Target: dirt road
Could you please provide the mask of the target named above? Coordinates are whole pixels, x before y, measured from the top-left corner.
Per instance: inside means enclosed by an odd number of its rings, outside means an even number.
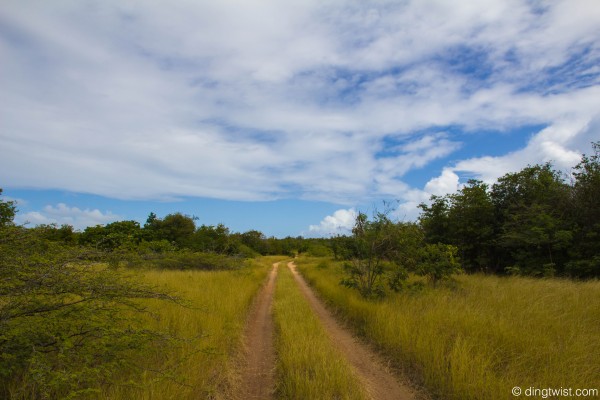
[[[267,283],[261,290],[250,314],[245,334],[246,360],[242,376],[242,380],[239,392],[236,398],[241,399],[272,399],[275,387],[275,372],[276,358],[274,346],[274,325],[272,315],[272,307],[277,271],[279,263],[274,263]]]
[[[364,344],[360,342],[346,329],[340,325],[317,297],[301,276],[296,270],[294,263],[290,262],[288,266],[300,288],[315,313],[323,324],[334,343],[347,358],[364,385],[368,394],[375,400],[403,400],[414,399],[414,396],[409,389],[399,383],[393,375],[389,372],[381,358]]]

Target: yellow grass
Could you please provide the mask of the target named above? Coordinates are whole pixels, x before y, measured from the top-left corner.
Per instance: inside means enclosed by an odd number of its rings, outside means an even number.
[[[300,291],[287,267],[281,262],[276,289],[274,310],[276,329],[276,345],[278,356],[277,375],[278,373],[277,398],[302,400],[307,399],[317,400],[342,399],[365,399],[364,394],[348,363],[344,358],[333,346],[326,332]]]
[[[185,308],[175,304],[153,301],[147,303],[159,319],[148,318],[146,327],[189,339],[179,343],[175,347],[157,348],[151,353],[140,355],[140,363],[147,371],[140,377],[132,371],[122,371],[136,381],[136,386],[118,386],[105,390],[100,397],[114,399],[136,399],[175,400],[225,398],[235,380],[236,358],[239,352],[248,310],[254,296],[263,282],[272,263],[271,259],[265,258],[254,262],[252,267],[236,271],[145,271],[142,280],[174,291],[191,302],[193,308]],[[150,371],[167,371],[167,375]]]
[[[429,288],[422,292],[392,295],[380,302],[365,301],[353,290],[340,286],[341,270],[339,264],[331,263],[328,269],[315,268],[318,260],[299,261],[299,269],[323,297],[354,325],[357,331],[376,344],[400,366],[423,384],[434,397],[446,399],[512,399],[511,389],[517,385],[524,390],[528,388],[599,388],[600,370],[600,281],[578,282],[555,279],[540,280],[520,277],[460,276],[453,287]]]

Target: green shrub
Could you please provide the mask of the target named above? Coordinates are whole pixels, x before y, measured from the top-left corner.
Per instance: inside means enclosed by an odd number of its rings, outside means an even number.
[[[14,227],[6,227],[0,230],[0,398],[80,398],[97,391],[101,382],[111,381],[115,370],[131,361],[131,354],[154,344],[164,345],[170,340],[166,335],[139,327],[137,318],[144,309],[138,300],[151,298],[177,300],[150,286],[134,282],[121,271],[104,264],[91,264],[80,260],[91,257],[80,249],[66,247],[42,239],[35,231]]]

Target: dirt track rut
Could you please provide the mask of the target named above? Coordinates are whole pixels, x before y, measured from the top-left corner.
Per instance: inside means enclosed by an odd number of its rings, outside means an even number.
[[[375,400],[405,400],[414,399],[413,393],[406,387],[400,384],[385,366],[383,360],[367,346],[356,339],[348,330],[341,326],[318,298],[296,270],[294,263],[290,262],[288,266],[301,290],[315,313],[326,329],[336,347],[343,353],[358,375],[371,398]]]
[[[236,398],[241,399],[273,399],[275,384],[275,373],[276,357],[274,345],[274,325],[272,315],[272,308],[276,278],[279,263],[274,263],[266,285],[262,288],[250,314],[245,334],[246,360],[242,373],[240,390]]]

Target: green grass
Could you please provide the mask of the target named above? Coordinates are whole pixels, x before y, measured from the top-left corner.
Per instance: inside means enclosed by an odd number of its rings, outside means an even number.
[[[455,285],[415,292],[394,294],[379,302],[365,301],[355,291],[340,286],[341,269],[338,263],[330,263],[328,268],[316,268],[319,260],[300,260],[299,269],[316,290],[354,326],[358,332],[374,343],[437,398],[450,399],[512,399],[511,390],[514,386],[545,388],[582,388],[599,387],[600,368],[600,281],[581,282],[555,279],[533,279],[520,277],[472,276],[459,276]]]
[[[278,356],[277,375],[278,373],[277,398],[286,399],[364,399],[365,396],[357,380],[343,356],[334,348],[327,334],[301,293],[285,263],[281,263],[276,288],[274,312],[276,328],[276,345]]]
[[[169,400],[227,398],[236,379],[237,362],[248,310],[254,296],[265,279],[273,260],[266,257],[253,262],[252,267],[236,271],[144,271],[142,280],[175,292],[192,303],[193,308],[185,308],[176,304],[150,301],[146,303],[158,318],[147,318],[146,323],[148,328],[162,331],[188,340],[177,342],[174,347],[157,348],[151,353],[140,355],[139,364],[148,370],[140,375],[135,371],[123,371],[123,376],[135,381],[136,385],[111,386],[101,394],[100,398],[121,399],[144,399]]]

